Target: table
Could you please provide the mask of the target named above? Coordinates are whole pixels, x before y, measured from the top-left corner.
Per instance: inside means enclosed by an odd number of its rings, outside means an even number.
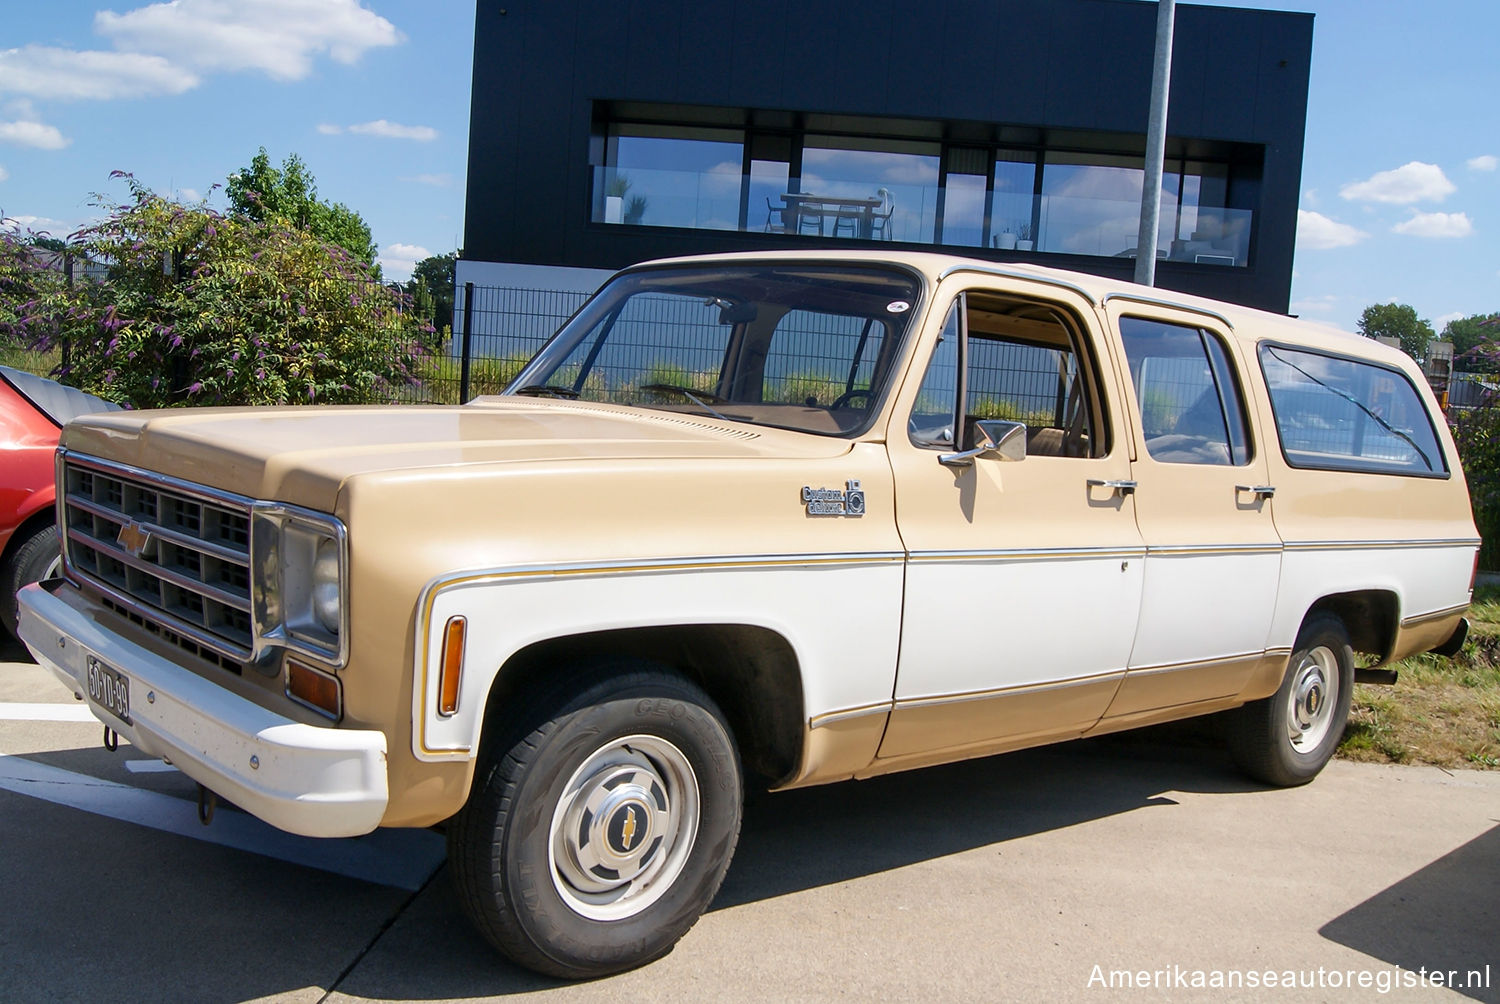
[[[830,215],[837,221],[840,217],[854,220],[854,237],[861,239],[872,239],[875,209],[883,204],[883,198],[868,198],[821,196],[808,193],[783,193],[782,198],[785,205],[782,214],[787,233],[800,233],[803,217],[818,217],[820,235],[825,233],[823,220]],[[835,222],[835,236],[838,229]]]

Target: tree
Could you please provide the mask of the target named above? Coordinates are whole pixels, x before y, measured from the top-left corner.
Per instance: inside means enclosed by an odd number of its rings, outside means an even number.
[[[1494,358],[1497,348],[1496,341],[1500,339],[1500,312],[1487,314],[1476,314],[1448,322],[1442,333],[1443,338],[1453,342],[1456,368],[1465,371],[1491,373],[1500,372],[1500,362]]]
[[[76,247],[94,260],[110,263],[107,281],[79,283],[26,312],[15,324],[28,347],[46,349],[62,341],[69,348],[68,363],[58,374],[65,382],[135,407],[302,403],[354,403],[389,399],[389,387],[408,381],[424,326],[406,310],[404,296],[382,285],[364,262],[277,217],[263,222],[214,212],[204,203],[184,206],[159,195],[118,171],[129,187],[130,200],[118,205],[97,197],[105,218],[79,232]]]
[[[413,298],[418,312],[429,320],[435,330],[440,334],[446,329],[451,332],[455,299],[454,278],[454,267],[460,251],[431,256],[420,261],[414,266],[411,280],[405,289]],[[430,299],[430,309],[424,312],[422,306],[423,295]]]
[[[1399,339],[1400,347],[1415,360],[1423,360],[1427,344],[1435,335],[1430,323],[1418,317],[1414,308],[1406,304],[1382,303],[1366,307],[1358,322],[1358,331],[1366,337],[1392,336]]]
[[[369,227],[358,213],[341,203],[329,203],[318,199],[315,180],[302,159],[295,153],[290,154],[279,169],[271,166],[266,150],[262,146],[248,167],[230,175],[226,191],[233,211],[258,222],[267,222],[278,218],[323,240],[343,248],[366,265],[374,266],[376,250]]]

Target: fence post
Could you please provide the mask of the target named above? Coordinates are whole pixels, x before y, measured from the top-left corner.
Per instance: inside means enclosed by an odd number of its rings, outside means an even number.
[[[471,346],[474,284],[467,281],[464,285],[465,304],[461,346],[460,404],[466,403],[469,399],[471,372]]]

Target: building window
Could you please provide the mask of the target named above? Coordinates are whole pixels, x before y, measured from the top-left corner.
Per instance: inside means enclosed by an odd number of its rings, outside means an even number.
[[[941,147],[935,143],[809,135],[804,140],[799,194],[805,207],[799,214],[799,234],[816,231],[808,217],[819,216],[823,235],[872,238],[878,235],[873,215],[890,213],[885,220],[891,240],[929,244],[934,242]]]
[[[597,222],[713,230],[741,230],[741,177],[743,173],[743,134],[738,131],[649,125],[615,125],[609,130],[604,166],[596,169],[593,219]]]
[[[1107,137],[1055,130],[1033,147],[939,142],[944,123],[892,123],[871,119],[869,135],[802,130],[791,116],[721,108],[632,107],[630,115],[652,114],[653,121],[610,120],[610,106],[600,105],[595,127],[591,221],[602,224],[777,234],[812,239],[889,240],[912,244],[1101,257],[1134,258],[1144,172],[1137,137],[1119,137],[1120,149],[1101,148]],[[1179,153],[1191,144],[1197,159],[1170,155],[1164,164],[1160,227],[1154,253],[1161,259],[1195,265],[1248,267],[1262,152],[1243,145],[1177,140]],[[838,126],[853,131],[864,120],[845,119]]]

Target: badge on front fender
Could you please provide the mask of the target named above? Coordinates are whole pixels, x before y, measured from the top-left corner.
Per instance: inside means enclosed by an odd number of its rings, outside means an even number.
[[[801,497],[806,506],[806,514],[817,516],[823,515],[857,517],[864,516],[866,505],[865,494],[858,479],[851,479],[846,482],[846,490],[841,490],[804,486],[801,491]]]

